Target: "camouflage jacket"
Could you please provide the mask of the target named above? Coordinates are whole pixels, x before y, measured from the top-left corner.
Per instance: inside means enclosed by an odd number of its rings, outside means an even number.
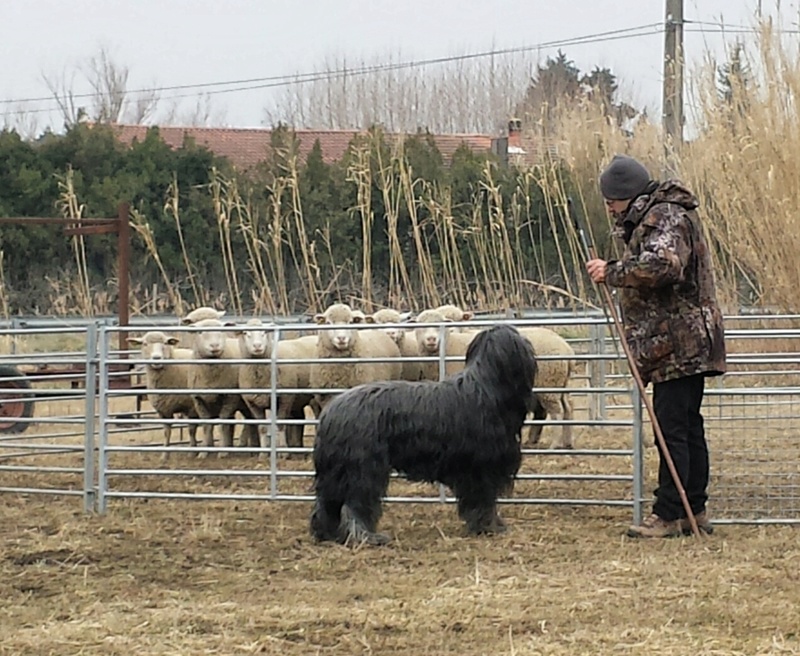
[[[622,259],[608,262],[606,281],[608,285],[620,288],[620,302],[627,341],[644,382],[660,382],[694,374],[718,375],[726,372],[726,355],[721,311],[717,303],[710,253],[695,210],[698,204],[694,195],[677,180],[667,180],[650,193],[635,199],[626,214],[617,220],[615,232],[626,243]]]

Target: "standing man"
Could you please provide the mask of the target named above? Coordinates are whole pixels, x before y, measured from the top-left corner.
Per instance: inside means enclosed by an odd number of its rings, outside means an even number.
[[[625,244],[622,259],[609,261],[594,259],[587,262],[586,268],[593,281],[619,288],[625,335],[644,383],[653,382],[653,406],[666,444],[701,530],[711,534],[712,528],[706,508],[709,477],[709,460],[701,407],[706,376],[722,375],[727,369],[722,315],[717,302],[710,254],[696,210],[699,201],[679,180],[654,181],[642,163],[628,156],[616,155],[600,176],[600,187],[608,210],[615,220],[614,232]],[[639,525],[629,527],[628,536],[654,538],[677,536],[692,530],[680,497],[659,446],[660,464],[652,514]]]

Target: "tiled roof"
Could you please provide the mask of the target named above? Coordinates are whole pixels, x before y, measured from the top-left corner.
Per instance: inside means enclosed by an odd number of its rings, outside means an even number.
[[[185,135],[191,137],[196,144],[204,146],[217,155],[225,157],[238,168],[245,170],[253,167],[266,158],[271,146],[271,130],[258,128],[233,128],[177,127],[167,126],[158,128],[161,139],[172,148],[178,148],[183,144]],[[294,130],[299,143],[299,157],[303,163],[318,139],[324,160],[329,163],[340,160],[345,154],[352,139],[357,135],[366,132],[354,130]],[[432,135],[445,162],[449,162],[457,149],[463,143],[476,152],[490,152],[493,139],[490,135],[470,134]],[[149,126],[116,124],[112,126],[122,143],[131,144],[134,140],[143,141]],[[395,138],[403,135],[388,135]]]

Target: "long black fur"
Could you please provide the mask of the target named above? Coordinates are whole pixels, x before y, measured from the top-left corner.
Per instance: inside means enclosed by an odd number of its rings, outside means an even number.
[[[319,540],[368,542],[375,545],[387,542],[389,537],[376,532],[392,468],[411,480],[443,483],[452,490],[458,501],[458,512],[471,534],[503,532],[505,525],[497,512],[497,498],[511,487],[521,462],[519,435],[526,413],[537,405],[531,389],[537,367],[532,345],[512,326],[500,324],[480,332],[468,347],[465,370],[446,380],[414,382],[394,381],[359,385],[335,397],[320,415],[314,451],[316,504],[311,517],[311,533]]]

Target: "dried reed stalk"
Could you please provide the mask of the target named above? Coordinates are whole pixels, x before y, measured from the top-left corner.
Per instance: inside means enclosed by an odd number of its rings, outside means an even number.
[[[187,274],[187,278],[190,283],[196,307],[203,305],[205,300],[197,283],[196,275],[187,251],[183,235],[180,217],[180,197],[177,173],[173,172],[172,181],[168,187],[164,207],[165,214],[172,216],[175,222],[176,230],[180,247],[181,254]],[[181,295],[177,294],[177,305],[175,310],[179,316],[184,316],[184,309]]]
[[[420,189],[420,195],[426,197],[431,193],[431,187],[429,182],[413,178],[413,173],[405,157],[397,157],[397,166],[400,185],[409,217],[419,273],[419,286],[415,306],[434,307],[442,302],[429,242],[426,238],[423,222],[419,215],[418,210],[422,204],[416,194],[416,189]]]
[[[226,180],[214,166],[211,171],[209,187],[217,223],[223,265],[230,302],[239,314],[243,314],[243,309],[232,238],[230,209],[226,201],[228,197],[228,188],[232,181]]]
[[[351,182],[356,186],[357,196],[357,205],[350,211],[359,217],[362,230],[362,262],[361,293],[367,308],[371,308],[373,301],[372,270],[372,231],[374,220],[374,215],[372,209],[372,172],[370,162],[370,158],[372,147],[370,141],[352,148],[354,158],[347,171],[347,180]]]
[[[170,306],[179,311],[183,306],[183,302],[180,296],[180,293],[170,279],[161,259],[151,227],[141,212],[131,207],[130,213],[132,219],[131,226],[134,230],[143,240],[148,255],[155,263],[165,284]],[[154,297],[151,302],[156,303],[156,299]]]
[[[392,307],[408,307],[411,303],[414,296],[414,292],[403,250],[403,242],[398,232],[398,225],[403,195],[397,179],[397,154],[393,152],[388,161],[384,161],[384,154],[378,149],[376,154],[377,164],[377,173],[383,201],[389,247],[389,286],[387,295],[386,304]]]
[[[284,240],[284,217],[282,200],[287,183],[286,179],[277,175],[267,187],[269,194],[269,202],[268,209],[271,219],[267,227],[267,237],[272,250],[268,261],[270,265],[271,275],[279,300],[277,306],[280,312],[289,313],[288,282],[285,269],[283,248]]]
[[[84,236],[79,234],[71,236],[71,241],[77,272],[77,279],[72,285],[79,313],[84,316],[93,316],[93,311],[88,266]],[[80,203],[75,192],[74,183],[74,171],[70,165],[65,174],[57,176],[59,195],[56,205],[62,215],[77,222],[82,218],[86,206]]]
[[[320,269],[316,257],[316,250],[314,244],[308,238],[306,231],[302,203],[300,195],[299,176],[296,153],[291,153],[287,159],[286,174],[288,186],[291,196],[291,212],[296,239],[303,265],[299,262],[294,247],[292,253],[299,280],[304,289],[306,300],[306,307],[312,312],[317,310],[322,311],[320,294],[319,290],[322,286],[320,275]]]

